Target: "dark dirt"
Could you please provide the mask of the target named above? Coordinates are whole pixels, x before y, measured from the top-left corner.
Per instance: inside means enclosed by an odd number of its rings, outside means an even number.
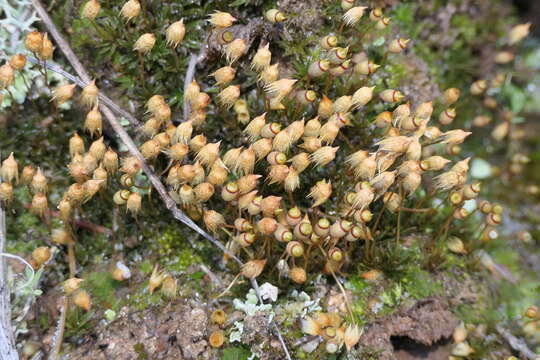
[[[397,360],[419,360],[423,359],[436,360],[447,360],[451,352],[452,344],[450,340],[443,340],[436,343],[431,346],[424,345],[414,341],[407,337],[392,337],[391,339],[394,350],[394,354]]]

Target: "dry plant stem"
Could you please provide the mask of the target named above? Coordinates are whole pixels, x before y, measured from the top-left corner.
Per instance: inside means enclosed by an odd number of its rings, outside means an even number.
[[[223,287],[223,284],[220,278],[215,275],[209,268],[202,263],[200,264],[199,265],[200,269],[218,286]]]
[[[116,113],[121,116],[125,118],[132,124],[138,126],[140,125],[140,122],[132,115],[115,104],[110,98],[105,95],[100,91],[98,95],[100,102],[106,105]],[[43,64],[50,70],[59,74],[63,76],[83,89],[88,83],[83,81],[77,77],[67,72],[59,67],[49,63]],[[27,60],[31,63],[38,65],[43,65],[40,61],[35,58],[28,57]]]
[[[524,340],[516,337],[508,330],[501,325],[496,325],[496,329],[499,334],[503,337],[514,350],[518,351],[529,360],[533,360],[538,359],[536,354],[529,348]]]
[[[55,360],[59,359],[60,352],[65,328],[66,316],[67,311],[68,307],[68,300],[67,296],[63,296],[61,300],[60,316],[58,320],[56,329],[54,335],[53,342],[51,347],[51,351],[48,360]]]
[[[6,88],[6,90],[10,97],[12,105],[13,103],[13,108],[18,115],[19,111],[19,110],[17,106],[15,106],[16,102],[15,98],[13,94],[9,88]]]
[[[107,235],[107,236],[111,236],[114,234],[113,230],[103,226],[90,222],[84,220],[76,219],[72,219],[71,224],[90,231]],[[52,217],[59,218],[61,214],[57,211],[52,210],[48,210],[47,218]],[[31,209],[31,204],[23,204],[26,209]]]
[[[147,84],[145,70],[145,65],[143,55],[140,53],[142,52],[137,52],[139,61],[139,71],[140,79],[142,83],[144,88],[147,89]]]
[[[25,77],[23,70],[22,72],[22,68],[20,73],[21,77],[22,78],[25,85],[29,93],[30,89],[30,86],[28,82],[27,83],[26,75]]]
[[[238,273],[231,282],[227,287],[227,288],[222,291],[213,301],[215,301],[217,300],[226,294],[233,286],[241,275],[241,273]]]
[[[176,205],[174,201],[167,193],[166,189],[159,179],[148,165],[136,145],[128,134],[118,121],[110,109],[105,104],[100,104],[100,108],[116,134],[118,135],[131,154],[141,162],[143,170],[162,199],[167,209],[170,211],[174,218],[188,226],[220,249],[241,266],[244,264],[238,257],[230,252],[226,247],[203,230],[181,211]],[[31,0],[36,11],[43,21],[59,47],[84,83],[90,83],[91,78],[84,67],[67,42],[59,32],[49,15],[39,0]],[[287,359],[292,360],[285,343],[275,322],[272,320],[272,324],[285,353]],[[263,303],[263,299],[260,295],[258,284],[255,279],[251,279],[251,283],[260,302]],[[200,54],[204,54],[203,49]]]
[[[383,204],[383,206],[378,215],[375,223],[373,227],[373,234],[375,233],[378,227],[380,221],[382,217],[382,213],[383,214],[386,207],[386,204]]]
[[[4,257],[0,257],[0,360],[17,360],[19,359],[14,340],[11,323],[11,316],[10,293],[6,278],[7,272],[7,266]],[[5,213],[2,202],[0,200],[0,253],[4,252],[6,241]]]
[[[398,210],[397,224],[396,239],[396,248],[398,252],[399,250],[400,241],[401,221],[401,205]],[[400,184],[400,199],[403,199],[403,188]]]
[[[74,244],[69,244],[67,245],[68,251],[67,253],[68,257],[68,261],[70,277],[71,278],[75,277],[76,273],[76,264]]]
[[[436,210],[432,208],[423,208],[419,209],[417,208],[413,208],[401,207],[400,210],[406,212],[420,213],[427,212],[432,212]]]
[[[184,92],[194,79],[195,71],[197,63],[202,60],[205,55],[205,50],[206,49],[202,48],[198,55],[192,54],[189,61],[184,81]],[[189,117],[190,111],[190,106],[188,102],[184,102],[183,109],[183,121],[187,121]]]
[[[331,267],[330,269],[331,273],[339,287],[341,292],[348,311],[350,316],[351,316],[352,321],[355,322],[354,317],[352,310],[352,308],[350,304],[345,290],[342,285],[340,280],[337,277],[335,273]],[[326,257],[327,259],[327,255],[321,245],[319,243],[319,248],[325,259]]]

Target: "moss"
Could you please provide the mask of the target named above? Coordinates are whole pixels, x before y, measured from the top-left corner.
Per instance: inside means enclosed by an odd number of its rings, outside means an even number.
[[[138,355],[138,359],[141,360],[145,360],[149,359],[149,356],[144,346],[144,344],[140,343],[138,343],[133,346],[133,347],[135,351]]]
[[[406,65],[400,62],[392,62],[385,67],[385,71],[389,76],[385,78],[385,83],[381,90],[385,88],[399,88],[400,84],[401,84],[403,79],[408,75]]]
[[[95,320],[93,320],[94,310],[91,310],[85,313],[82,309],[72,306],[74,307],[69,307],[66,317],[65,333],[64,337],[68,338],[72,336],[79,336],[90,331],[95,324]]]
[[[85,280],[82,284],[83,288],[87,289],[92,298],[92,302],[105,308],[109,308],[115,310],[119,309],[120,301],[116,294],[116,290],[123,285],[119,282],[114,280],[109,272],[105,272],[93,271],[84,277]]]
[[[154,291],[151,295],[148,290],[148,281],[145,282],[132,289],[129,296],[125,301],[128,306],[132,309],[138,311],[144,310],[151,306],[159,305],[165,303],[159,290]]]
[[[247,349],[245,347],[237,346],[235,347],[229,347],[224,349],[221,358],[221,360],[246,360],[251,356],[251,352]]]
[[[422,299],[426,297],[443,293],[443,287],[440,281],[434,279],[433,275],[419,267],[410,266],[401,280],[404,288],[404,292],[408,293],[412,297],[416,299]]]
[[[174,254],[177,250],[185,245],[185,240],[180,230],[175,226],[169,226],[159,232],[157,237],[154,236],[153,229],[149,231],[145,232],[145,236],[153,240],[150,241],[152,247],[161,257],[165,257],[167,258]]]

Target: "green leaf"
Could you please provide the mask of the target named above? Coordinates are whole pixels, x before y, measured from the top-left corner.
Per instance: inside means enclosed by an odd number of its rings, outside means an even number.
[[[236,0],[229,4],[229,6],[238,7],[244,5],[249,1],[247,0]]]
[[[375,39],[373,43],[371,44],[374,46],[382,46],[385,42],[385,37],[383,36],[378,37],[380,38]]]
[[[514,85],[509,83],[504,87],[504,91],[505,95],[509,98],[510,106],[513,113],[516,114],[520,112],[524,107],[527,101],[527,97],[526,92],[522,89]]]
[[[221,360],[247,360],[251,354],[250,351],[244,348],[240,347],[235,347],[231,348],[228,348],[223,351],[223,354]]]

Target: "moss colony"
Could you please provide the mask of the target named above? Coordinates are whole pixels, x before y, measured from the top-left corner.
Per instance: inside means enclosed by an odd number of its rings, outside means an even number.
[[[6,251],[21,258],[9,261],[16,346],[22,358],[127,359],[407,359],[419,356],[432,359],[511,359],[520,355],[531,359],[540,341],[540,318],[536,308],[538,255],[530,229],[538,217],[519,222],[529,207],[515,213],[506,195],[510,190],[533,199],[540,190],[524,180],[536,141],[527,142],[527,124],[521,114],[530,101],[526,90],[531,63],[525,60],[536,48],[526,39],[530,26],[513,20],[508,7],[493,1],[247,1],[107,1],[54,1],[45,8],[36,5],[42,18],[49,13],[59,30],[68,35],[69,46],[51,34],[52,23],[33,23],[39,30],[26,29],[0,69],[4,112],[0,120],[2,152],[0,199],[8,215]],[[78,55],[91,76],[73,62]],[[76,54],[62,58],[70,45]]]

